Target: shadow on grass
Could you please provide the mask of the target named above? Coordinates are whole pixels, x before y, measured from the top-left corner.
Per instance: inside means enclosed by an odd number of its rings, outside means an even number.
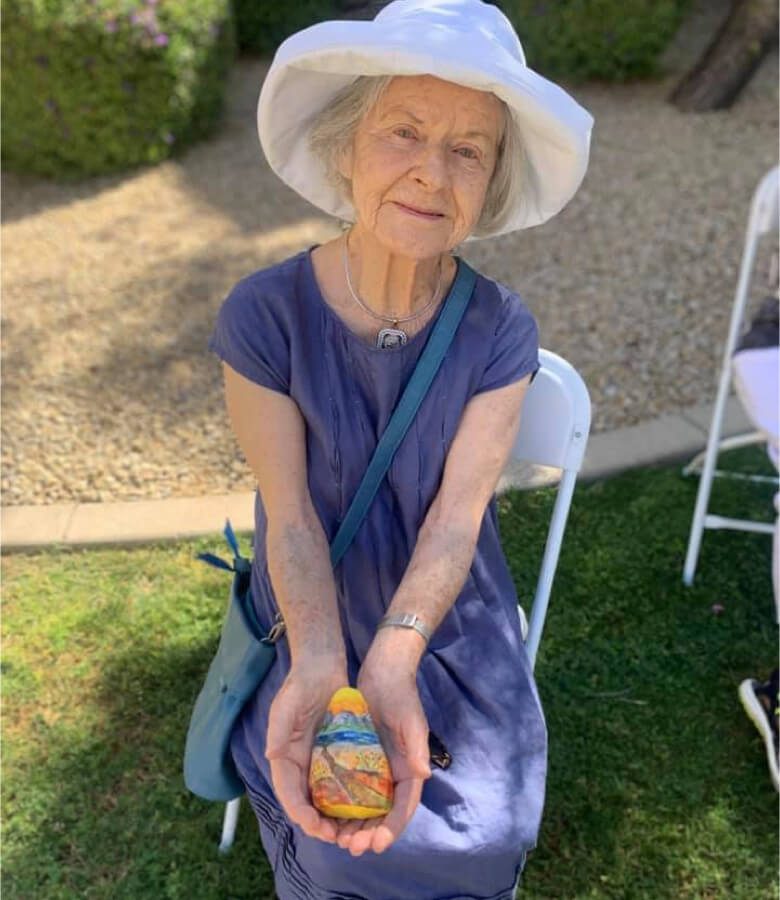
[[[766,677],[777,661],[771,574],[771,537],[730,531],[706,531],[693,587],[683,586],[682,572],[698,482],[673,467],[653,472],[639,471],[579,488],[571,512],[536,671],[548,723],[550,746],[547,804],[537,851],[529,856],[522,896],[543,898],[606,897],[625,898],[774,897],[778,800],[769,781],[763,747],[737,700],[737,687],[744,677]],[[555,496],[549,492],[509,496],[502,524],[503,543],[522,597],[532,597],[545,534],[539,524],[548,522]],[[716,483],[710,509],[727,515],[772,521],[771,486]],[[529,542],[539,551],[533,562],[514,550]],[[732,463],[758,460],[756,454],[732,456]]]
[[[550,738],[548,795],[537,849],[529,856],[520,896],[532,898],[675,898],[774,898],[777,812],[761,743],[738,703],[736,689],[745,676],[765,677],[777,656],[770,574],[771,540],[768,536],[707,531],[693,588],[682,586],[682,568],[697,483],[674,468],[630,473],[611,481],[580,485],[573,502],[536,671]],[[74,681],[71,715],[47,715],[46,686],[39,681],[34,703],[34,678],[12,653],[8,691],[19,685],[29,717],[13,726],[24,739],[5,756],[13,768],[4,781],[5,825],[4,888],[10,898],[274,898],[273,882],[250,808],[243,802],[235,849],[225,858],[216,853],[224,806],[200,801],[185,790],[181,773],[183,742],[192,705],[214,651],[229,586],[229,573],[197,572],[182,590],[182,552],[189,558],[203,548],[222,553],[219,539],[182,546],[168,563],[129,552],[111,576],[123,586],[119,598],[76,615],[59,636],[52,686],[74,646],[81,657],[90,646],[97,665]],[[555,493],[546,490],[533,493],[511,491],[499,499],[502,542],[522,600],[532,595]],[[772,516],[771,487],[718,484],[712,510],[767,520]]]
[[[34,713],[30,724],[32,752],[23,760],[14,760],[14,785],[5,784],[6,834],[2,884],[7,897],[26,898],[246,898],[270,900],[275,897],[271,872],[261,845],[256,822],[247,802],[242,803],[236,842],[230,854],[221,857],[217,851],[224,805],[201,800],[186,791],[181,770],[183,746],[191,708],[214,652],[219,625],[230,581],[226,572],[200,603],[189,607],[190,628],[183,644],[157,615],[138,615],[125,646],[103,647],[95,684],[85,684],[82,698],[73,693],[73,705],[83,702],[86,721],[95,720],[93,730],[76,714],[67,725],[57,714]],[[73,634],[108,635],[120,614],[114,602],[80,617]],[[198,620],[200,639],[192,640],[192,622]],[[16,667],[15,676],[23,678],[23,667]],[[173,604],[166,601],[167,612],[174,613]],[[215,541],[209,549],[221,552]]]
[[[41,826],[25,843],[25,877],[16,892],[14,872],[21,860],[11,852],[4,857],[5,885],[9,897],[79,897],[274,898],[273,881],[250,807],[243,802],[235,847],[227,857],[218,856],[217,849],[224,805],[205,802],[187,793],[181,773],[183,742],[193,698],[193,685],[200,684],[215,648],[210,644],[189,652],[179,648],[161,656],[153,646],[140,643],[134,653],[123,652],[105,666],[99,697],[109,715],[100,733],[71,740],[62,732],[39,759],[31,759],[25,790],[51,798],[37,816]]]

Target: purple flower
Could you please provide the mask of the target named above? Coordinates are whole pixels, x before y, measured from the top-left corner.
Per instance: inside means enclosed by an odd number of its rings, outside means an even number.
[[[715,616],[722,614],[725,610],[725,606],[719,603],[716,603],[711,605],[711,611]]]
[[[170,145],[171,144],[175,141],[175,136],[170,132],[166,132],[166,133],[163,137],[163,139],[166,143]]]
[[[167,34],[161,33],[156,36],[154,41],[155,45],[160,46],[167,46],[169,42]]]
[[[36,63],[43,67],[48,67],[49,63],[49,58],[45,55],[39,55],[34,58]]]
[[[130,20],[134,26],[142,26],[146,33],[146,37],[151,39],[157,35],[159,24],[156,19],[154,8],[146,8],[138,12],[132,13]]]
[[[116,19],[108,19],[105,24],[105,31],[108,33],[113,33],[117,32],[118,28],[118,24]]]

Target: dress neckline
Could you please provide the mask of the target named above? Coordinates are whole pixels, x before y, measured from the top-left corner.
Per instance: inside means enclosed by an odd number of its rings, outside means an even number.
[[[440,317],[448,299],[457,280],[457,270],[450,289],[434,315],[419,332],[407,339],[407,343],[391,348],[380,348],[370,344],[361,336],[354,332],[325,299],[317,281],[311,256],[313,250],[320,246],[316,243],[303,252],[305,273],[313,294],[319,303],[344,334],[348,336],[353,342],[369,353],[377,354],[385,356],[395,355],[416,347],[428,334]],[[460,264],[459,258],[455,257],[457,263]]]

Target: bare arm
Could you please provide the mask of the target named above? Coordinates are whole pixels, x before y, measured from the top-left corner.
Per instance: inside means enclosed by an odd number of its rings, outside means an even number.
[[[522,404],[530,379],[529,375],[518,382],[475,396],[466,407],[448,455],[440,488],[426,515],[409,565],[389,607],[388,613],[416,613],[434,631],[453,605],[463,586],[471,566],[484,513],[508,459],[518,431]],[[415,672],[425,649],[425,640],[412,629],[386,628],[377,632],[371,647],[372,653]]]
[[[334,843],[338,833],[338,823],[320,814],[313,806],[306,785],[315,734],[333,692],[347,684],[347,667],[328,543],[310,498],[306,465],[305,424],[296,403],[285,394],[253,383],[223,362],[227,410],[239,444],[256,478],[268,520],[266,546],[269,572],[277,604],[285,620],[292,664],[269,709],[265,748],[275,794],[290,820],[299,825],[307,835]]]
[[[227,409],[236,438],[256,478],[268,520],[266,545],[269,573],[277,602],[285,621],[293,666],[312,664],[346,670],[345,650],[337,606],[337,598],[328,542],[311,500],[306,469],[305,423],[296,404],[290,397],[254,383],[223,363]]]
[[[392,613],[417,613],[434,631],[458,597],[470,569],[484,513],[510,453],[518,430],[522,403],[531,375],[518,382],[477,395],[467,405],[446,461],[442,483],[421,528],[412,558],[388,610]],[[370,849],[381,854],[402,833],[419,803],[425,778],[430,776],[427,741],[428,726],[416,686],[416,672],[426,646],[423,638],[414,630],[398,628],[379,629],[362,664],[357,686],[363,691],[391,764],[395,785],[393,809],[381,820],[343,824],[337,838],[339,845],[357,857]]]

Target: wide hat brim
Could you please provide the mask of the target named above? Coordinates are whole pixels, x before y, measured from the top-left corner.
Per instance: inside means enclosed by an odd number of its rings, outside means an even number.
[[[479,90],[491,91],[507,104],[518,124],[525,154],[525,164],[533,170],[522,186],[502,227],[479,237],[493,236],[542,224],[558,213],[577,192],[587,169],[593,117],[564,90],[526,66],[514,31],[510,33],[518,45],[514,53],[491,31],[473,22],[431,21],[422,16],[404,16],[368,21],[330,21],[316,24],[289,37],[278,49],[261,90],[256,114],[260,144],[273,171],[300,195],[324,211],[346,221],[355,221],[353,205],[326,179],[322,164],[309,147],[308,134],[318,113],[341,90],[361,75],[430,75]],[[501,16],[496,7],[486,7]]]

